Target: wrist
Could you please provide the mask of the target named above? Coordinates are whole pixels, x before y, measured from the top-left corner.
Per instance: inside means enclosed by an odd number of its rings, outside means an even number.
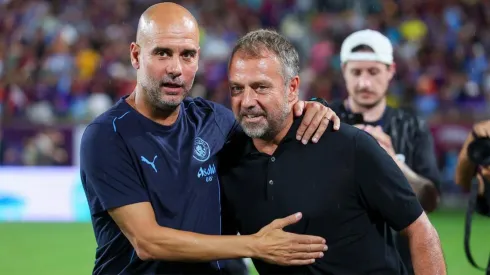
[[[260,251],[259,247],[260,243],[259,237],[258,237],[254,235],[242,235],[243,239],[244,255],[245,258],[260,258]]]

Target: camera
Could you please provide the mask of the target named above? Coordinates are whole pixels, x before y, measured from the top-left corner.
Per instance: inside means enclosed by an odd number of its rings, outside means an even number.
[[[340,120],[345,123],[351,125],[361,124],[365,124],[364,118],[362,113],[342,113],[340,117]]]
[[[471,188],[467,211],[466,212],[464,239],[464,247],[467,258],[470,264],[477,269],[486,272],[485,275],[490,275],[490,258],[488,261],[486,268],[479,266],[475,261],[471,253],[470,244],[471,227],[472,221],[472,216],[475,211],[481,215],[490,216],[490,197],[488,191],[490,184],[488,180],[482,177],[485,187],[486,195],[480,196],[478,194],[479,187],[477,182],[474,181]],[[468,145],[467,152],[468,158],[475,164],[479,166],[490,166],[490,138],[479,138],[473,133],[474,140]]]
[[[476,173],[480,174],[480,167],[486,167],[490,166],[490,138],[479,138],[474,135],[475,139],[468,145],[467,151],[467,155],[470,160],[479,167],[477,168]],[[490,181],[486,177],[482,176],[484,186],[484,190],[486,190],[483,195],[478,195],[477,192],[479,189],[478,183],[475,182],[473,183],[470,198],[474,200],[475,205],[473,205],[476,212],[482,215],[490,217]]]
[[[469,159],[474,163],[480,166],[490,166],[490,138],[476,138],[468,145],[467,154]]]

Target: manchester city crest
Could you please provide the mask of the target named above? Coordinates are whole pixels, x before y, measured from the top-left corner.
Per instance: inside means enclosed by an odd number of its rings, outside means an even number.
[[[207,142],[202,139],[198,137],[196,137],[194,143],[194,148],[193,157],[197,160],[203,162],[207,161],[209,159],[210,155],[210,148]]]

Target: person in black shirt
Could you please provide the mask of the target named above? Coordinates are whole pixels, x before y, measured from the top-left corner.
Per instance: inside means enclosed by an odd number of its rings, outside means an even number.
[[[299,59],[296,50],[284,37],[271,30],[257,30],[246,35],[238,41],[232,52],[229,68],[229,78],[232,109],[245,134],[236,137],[226,144],[219,158],[219,173],[223,191],[222,203],[223,231],[228,234],[248,234],[257,231],[270,220],[298,211],[304,215],[299,223],[284,228],[290,232],[321,236],[327,240],[328,249],[323,257],[310,265],[298,267],[287,267],[270,264],[260,260],[253,260],[259,274],[407,274],[393,243],[389,226],[400,232],[408,238],[417,274],[445,274],[445,266],[437,232],[431,224],[403,174],[393,160],[368,133],[343,123],[338,131],[329,133],[316,144],[304,145],[294,139],[296,130],[302,122],[294,118],[291,108],[298,99],[299,77]]]
[[[364,130],[373,136],[395,162],[404,174],[415,193],[425,211],[429,213],[435,210],[439,201],[440,174],[437,165],[431,133],[424,121],[408,110],[388,107],[386,97],[389,84],[395,73],[395,66],[393,58],[393,49],[389,39],[379,32],[367,29],[352,33],[344,41],[341,47],[341,54],[342,69],[348,94],[348,99],[332,102],[331,107],[340,116],[342,121]],[[414,274],[407,242],[405,238],[395,235],[395,241],[399,252],[410,274]]]

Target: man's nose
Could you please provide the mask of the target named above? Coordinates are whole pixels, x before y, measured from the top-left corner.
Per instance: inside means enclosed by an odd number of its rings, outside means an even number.
[[[359,88],[370,88],[372,84],[371,79],[367,76],[364,74],[359,77],[359,79],[358,84]]]
[[[172,58],[172,59],[170,63],[167,67],[167,74],[171,76],[173,78],[179,77],[182,73],[182,67],[180,59],[177,55],[176,57]]]
[[[242,102],[241,104],[243,108],[250,108],[256,105],[257,99],[257,95],[254,90],[249,87],[245,87],[243,94]]]

